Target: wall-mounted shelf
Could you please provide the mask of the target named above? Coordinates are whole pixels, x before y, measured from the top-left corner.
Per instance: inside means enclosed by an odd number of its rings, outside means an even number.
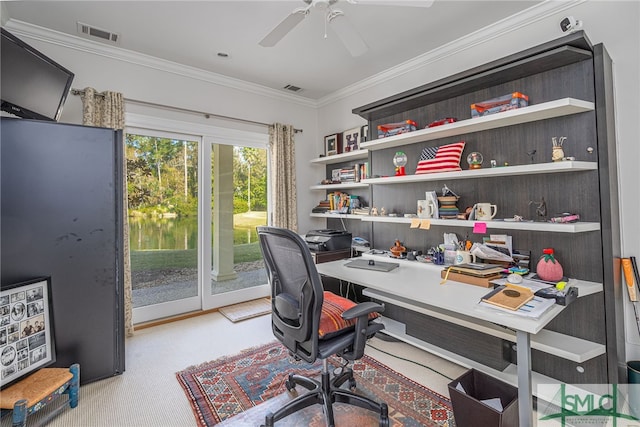
[[[398,176],[393,176],[378,178],[371,178],[360,181],[368,185],[397,184],[429,181],[462,179],[507,176],[555,173],[584,171],[597,169],[597,162],[573,161],[563,161],[565,162],[542,163],[502,167],[467,170],[452,172],[445,172],[426,174]]]
[[[372,298],[433,317],[490,335],[514,342],[516,341],[515,332],[488,322],[484,322],[459,314],[455,314],[426,305],[419,302],[388,294],[384,292],[368,288],[362,293]],[[543,330],[531,337],[531,348],[542,351],[579,363],[584,362],[605,353],[604,345],[548,330]],[[600,293],[603,287],[600,283]],[[580,288],[579,294],[583,296]]]
[[[526,123],[585,112],[594,110],[594,103],[572,98],[561,99],[481,117],[464,120],[431,128],[424,129],[362,143],[361,147],[370,150],[378,150],[396,147],[443,138]]]
[[[358,188],[368,188],[369,184],[362,182],[343,182],[345,183],[336,184],[318,185],[310,186],[310,190],[320,191],[335,190],[351,189]]]
[[[519,230],[545,232],[568,233],[576,233],[596,231],[600,230],[600,224],[596,222],[583,222],[569,223],[527,222],[505,221],[476,221],[449,219],[429,219],[431,225],[445,226],[450,227],[460,227],[473,228],[476,222],[484,222],[489,229]],[[410,224],[415,218],[396,217],[384,216],[358,216],[362,221],[387,223]]]
[[[348,219],[356,219],[360,220],[363,216],[364,215],[346,214],[322,213],[312,213],[311,212],[310,217],[319,218],[326,218],[341,219],[339,218]]]
[[[352,160],[364,159],[368,158],[368,149],[361,149],[353,151],[339,154],[311,159],[310,162],[311,164],[320,165],[339,163]]]

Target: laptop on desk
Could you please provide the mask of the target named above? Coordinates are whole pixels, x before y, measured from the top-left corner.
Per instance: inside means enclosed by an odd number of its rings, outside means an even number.
[[[399,263],[394,263],[381,261],[370,259],[355,259],[345,264],[346,267],[357,268],[369,270],[387,272],[399,267]]]

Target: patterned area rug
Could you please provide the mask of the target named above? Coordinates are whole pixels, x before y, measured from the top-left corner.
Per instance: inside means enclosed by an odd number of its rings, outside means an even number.
[[[190,401],[198,426],[236,426],[259,425],[263,423],[265,414],[280,407],[299,393],[303,393],[307,390],[298,386],[294,392],[288,394],[284,383],[290,371],[305,376],[318,377],[321,370],[321,361],[311,364],[293,361],[286,350],[278,341],[264,346],[247,350],[237,355],[202,364],[177,373],[177,378]],[[376,400],[386,402],[389,407],[390,426],[454,426],[451,404],[447,398],[407,378],[372,358],[365,355],[362,359],[351,365],[357,384],[357,391]],[[374,412],[343,404],[334,404],[336,425],[378,426],[378,417]],[[324,426],[325,422],[321,407],[314,405],[278,421],[277,426]],[[329,358],[330,367],[340,367],[340,358]]]
[[[267,298],[261,298],[255,300],[223,307],[219,309],[219,312],[232,322],[236,322],[263,315],[271,313],[272,308],[270,300]]]

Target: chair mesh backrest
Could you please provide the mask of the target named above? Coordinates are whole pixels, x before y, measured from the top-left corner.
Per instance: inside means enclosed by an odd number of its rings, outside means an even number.
[[[275,336],[290,350],[305,360],[312,362],[317,357],[318,334],[319,321],[323,302],[323,286],[307,245],[301,237],[290,230],[273,227],[257,227],[258,234],[271,289],[272,305],[272,325]]]

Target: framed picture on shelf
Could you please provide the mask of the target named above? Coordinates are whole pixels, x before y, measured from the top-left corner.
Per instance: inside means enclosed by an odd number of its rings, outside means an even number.
[[[342,147],[341,143],[342,139],[342,134],[334,134],[325,136],[324,140],[325,148],[325,155],[328,156],[338,154],[342,152]]]
[[[360,132],[361,132],[360,128],[354,128],[343,132],[342,137],[342,152],[344,153],[357,150],[359,149],[360,139]]]
[[[2,388],[20,379],[31,372],[55,362],[55,346],[51,297],[51,280],[48,276],[0,287],[0,358],[1,380],[0,384]]]
[[[368,125],[365,125],[360,128],[360,142],[366,142],[368,139]]]

